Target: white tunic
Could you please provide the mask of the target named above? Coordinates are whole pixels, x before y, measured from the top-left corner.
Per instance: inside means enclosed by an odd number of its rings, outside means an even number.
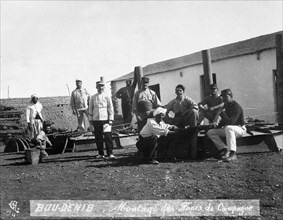
[[[147,121],[146,125],[144,126],[140,132],[140,135],[145,138],[148,137],[155,135],[159,137],[160,136],[167,136],[167,135],[169,131],[169,127],[172,125],[167,124],[163,121],[162,121],[158,124],[154,118],[148,118]]]
[[[27,106],[26,113],[26,119],[27,123],[29,123],[33,124],[35,120],[35,118],[37,114],[37,112],[43,121],[43,119],[42,112],[43,108],[42,104],[38,101],[36,104],[33,103],[29,103],[31,104]]]
[[[103,92],[102,94],[98,93],[92,96],[90,100],[89,107],[89,120],[97,121],[110,120],[114,121],[114,113],[113,106],[111,98],[107,94]]]

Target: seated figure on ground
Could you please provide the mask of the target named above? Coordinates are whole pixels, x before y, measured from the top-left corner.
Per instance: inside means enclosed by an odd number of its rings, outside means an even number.
[[[147,121],[146,125],[144,126],[140,132],[139,139],[136,145],[139,151],[143,153],[144,158],[150,163],[154,164],[158,164],[158,161],[156,159],[156,155],[158,144],[158,139],[162,136],[168,136],[168,134],[172,134],[176,132],[178,128],[177,127],[173,125],[167,124],[163,121],[163,119],[166,113],[166,109],[159,107],[158,108],[154,110],[153,114],[154,118],[148,118]]]

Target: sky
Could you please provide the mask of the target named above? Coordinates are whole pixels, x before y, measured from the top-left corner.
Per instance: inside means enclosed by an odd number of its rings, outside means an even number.
[[[39,97],[62,96],[68,96],[75,87],[75,79],[81,79],[85,88],[92,94],[96,93],[95,84],[101,77],[107,82],[133,71],[135,66],[144,66],[154,63],[186,55],[203,50],[236,42],[282,30],[282,1],[191,1],[55,1],[15,1],[1,0],[1,83],[0,98],[17,98],[28,97],[36,93]]]

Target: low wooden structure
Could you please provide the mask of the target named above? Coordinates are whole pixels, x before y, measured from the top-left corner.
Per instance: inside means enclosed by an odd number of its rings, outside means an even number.
[[[274,152],[282,151],[283,147],[283,129],[277,126],[264,126],[258,127],[251,130],[243,137],[237,139],[237,154],[247,153]],[[200,127],[190,128],[183,130],[181,135],[172,142],[171,150],[175,158],[186,158],[195,159],[202,158],[203,150],[207,150],[207,146],[216,150],[211,141],[206,137],[205,133],[209,126],[198,126]],[[94,135],[90,132],[82,134],[80,133],[69,132],[69,133],[53,135],[49,136],[49,138],[53,144],[53,153],[62,154],[66,152],[73,152],[93,150],[97,149]],[[138,134],[134,132],[112,132],[114,149],[118,149],[127,146],[135,146],[138,138]]]
[[[283,148],[283,128],[273,124],[268,125],[262,125],[264,126],[256,125],[247,125],[247,133],[242,137],[237,139],[237,154],[253,153],[274,152],[282,152]],[[207,150],[207,146],[211,151],[216,150],[216,149],[211,141],[207,137],[204,133],[199,133],[198,142],[198,148],[202,149]],[[225,139],[222,140],[225,142]],[[210,147],[213,146],[213,149]]]
[[[237,154],[269,152],[282,152],[283,148],[283,128],[274,124],[255,124],[251,125],[247,125],[248,131],[243,137],[237,139]],[[198,127],[183,129],[170,143],[171,153],[174,157],[182,159],[198,159],[203,158],[205,151],[216,152],[216,149],[211,141],[206,137],[206,131],[211,127],[207,126],[198,126]],[[97,150],[94,136],[92,132],[83,133],[72,131],[66,131],[64,132],[57,132],[46,135],[54,146],[47,146],[47,150],[48,154],[62,154],[66,152],[90,151]],[[122,128],[114,130],[112,133],[114,149],[118,149],[127,146],[135,146],[138,139],[138,134],[134,131]],[[14,152],[25,151],[29,146],[28,138],[20,137],[11,137],[6,144],[5,152]]]
[[[94,133],[90,131],[82,133],[80,132],[66,131],[66,132],[47,134],[49,139],[53,145],[53,151],[48,153],[57,154],[62,154],[66,152],[76,152],[80,151],[97,150]],[[124,124],[120,125],[113,126],[112,136],[113,140],[113,148],[121,148],[125,146],[135,145],[137,138],[137,134],[135,130],[129,129],[129,124]]]
[[[91,150],[95,150],[97,149],[94,135],[90,134],[83,134],[83,135],[76,137],[69,137],[67,140],[67,145],[66,143],[62,152],[64,154],[66,150],[70,150],[73,152]],[[134,134],[123,134],[113,133],[112,135],[114,148],[121,148],[125,146],[135,145],[137,137],[137,134],[133,133]]]
[[[7,137],[10,135],[12,135],[14,137],[20,137],[25,133],[24,126],[21,122],[21,116],[23,113],[22,111],[16,110],[12,108],[7,107],[3,107],[3,110],[0,110],[0,141],[2,142],[6,141]]]

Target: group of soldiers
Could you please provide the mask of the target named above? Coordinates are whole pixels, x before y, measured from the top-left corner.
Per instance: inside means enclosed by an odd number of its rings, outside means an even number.
[[[229,162],[237,159],[236,152],[236,138],[241,137],[246,133],[246,131],[242,107],[233,99],[232,91],[229,89],[222,90],[219,95],[217,84],[210,85],[211,94],[203,100],[197,104],[194,100],[185,95],[185,88],[181,83],[175,87],[176,97],[167,104],[163,105],[154,91],[149,88],[149,77],[141,77],[141,88],[135,92],[137,81],[135,76],[133,84],[131,80],[126,80],[126,86],[118,90],[114,96],[121,99],[121,103],[124,123],[131,123],[132,119],[136,118],[138,128],[139,138],[136,145],[139,151],[143,153],[145,160],[149,163],[158,164],[156,156],[156,149],[163,147],[162,142],[182,129],[195,127],[203,123],[205,117],[213,129],[208,130],[207,136],[214,144],[218,151],[219,159]],[[94,129],[94,134],[98,151],[97,158],[114,159],[111,128],[114,120],[114,111],[111,97],[104,91],[105,87],[105,83],[101,81],[96,82],[97,93],[92,96],[82,86],[82,80],[76,80],[76,89],[72,91],[70,103],[73,113],[77,118],[79,131],[86,131],[85,117],[89,119],[89,123]],[[27,119],[29,131],[33,136],[41,130],[42,115],[41,114],[42,106],[36,99],[37,97],[32,96],[31,104],[27,109]],[[106,155],[104,154],[103,145],[105,141]],[[226,144],[221,138],[226,137]]]
[[[211,94],[203,100],[197,104],[193,99],[185,95],[185,88],[182,84],[178,84],[175,88],[176,97],[167,104],[163,105],[154,91],[149,88],[149,78],[143,76],[141,87],[133,96],[124,100],[122,94],[126,92],[128,87],[129,91],[133,91],[134,82],[132,88],[129,82],[127,86],[119,90],[116,94],[117,97],[122,99],[122,111],[127,113],[126,115],[132,114],[136,117],[138,126],[139,138],[137,143],[137,147],[148,159],[149,163],[158,164],[158,162],[154,156],[154,150],[160,148],[165,148],[170,140],[175,137],[174,134],[178,133],[180,129],[196,127],[202,124],[204,119],[207,119],[211,129],[207,131],[207,136],[213,143],[217,149],[219,159],[228,162],[233,161],[237,159],[236,152],[236,138],[242,137],[246,132],[243,111],[242,107],[233,99],[232,91],[229,89],[222,90],[219,95],[217,84],[210,84]],[[129,102],[132,101],[132,106],[127,105],[123,105],[123,102]],[[224,137],[226,138],[226,143],[221,139]],[[129,117],[124,115],[124,119]]]

